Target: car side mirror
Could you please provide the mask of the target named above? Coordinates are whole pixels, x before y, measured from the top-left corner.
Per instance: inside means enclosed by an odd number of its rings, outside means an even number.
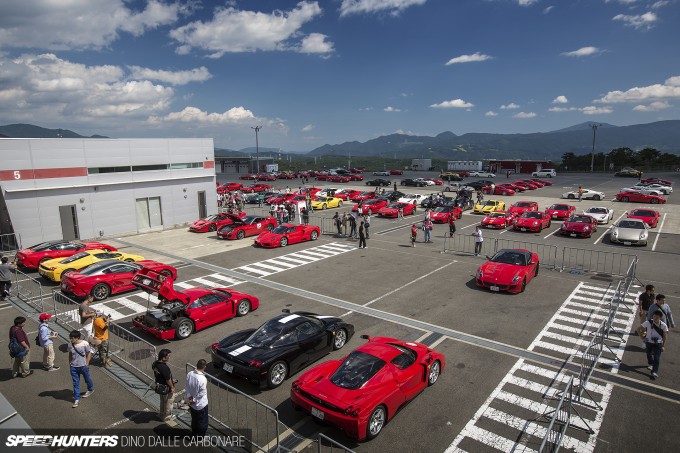
[[[365,339],[370,341],[371,339],[372,338],[368,335],[364,334],[360,336],[360,338]]]

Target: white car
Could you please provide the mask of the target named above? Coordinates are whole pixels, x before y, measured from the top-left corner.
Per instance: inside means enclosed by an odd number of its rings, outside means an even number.
[[[317,193],[317,196],[333,197],[335,192],[341,190],[338,188],[325,188],[325,189]]]
[[[595,191],[588,189],[583,189],[582,199],[600,200],[605,198],[605,194],[602,192]],[[562,194],[562,198],[573,199],[577,199],[579,195],[577,190]]]
[[[429,198],[429,196],[421,194],[408,194],[398,199],[398,202],[413,204],[414,200],[419,206],[424,200]]]
[[[428,186],[432,186],[436,184],[432,181],[426,180],[422,178],[417,178],[413,180],[416,181],[420,183],[422,183]]]
[[[631,187],[622,188],[621,187],[620,192],[628,192],[626,191],[638,192],[647,195],[662,195],[661,191],[654,189],[649,188],[644,186],[640,186],[636,185]]]
[[[532,177],[546,177],[550,178],[555,177],[557,176],[556,171],[553,169],[544,169],[532,173]]]
[[[470,172],[469,176],[472,177],[481,177],[494,178],[497,176],[493,173],[489,172],[477,171],[472,171],[474,172]]]
[[[638,188],[655,191],[663,195],[667,195],[673,192],[673,188],[667,185],[655,183],[650,184],[645,185],[641,184],[637,184],[631,188],[634,190],[638,190]]]
[[[590,216],[594,218],[598,221],[598,224],[608,224],[613,218],[614,213],[613,209],[605,207],[592,207],[582,212],[584,213],[582,214]]]
[[[389,172],[385,171],[376,171],[378,172],[373,172],[373,175],[376,176],[390,176]]]

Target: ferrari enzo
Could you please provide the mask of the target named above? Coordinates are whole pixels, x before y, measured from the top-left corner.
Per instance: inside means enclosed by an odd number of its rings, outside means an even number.
[[[592,233],[597,231],[598,220],[593,217],[588,215],[573,215],[563,223],[560,228],[560,234],[575,237],[579,236],[588,238],[592,236]]]
[[[507,291],[513,293],[523,292],[530,281],[538,275],[540,266],[538,254],[522,249],[501,249],[477,270],[476,275],[476,284],[481,287],[487,288],[493,291]]]
[[[260,233],[255,240],[255,244],[265,248],[269,248],[284,247],[288,245],[306,241],[313,241],[317,240],[320,234],[320,229],[318,226],[302,224],[282,224],[270,231],[266,232]]]
[[[238,214],[220,213],[196,221],[189,227],[189,231],[197,233],[211,232],[215,231],[224,226],[228,225],[241,218],[245,217],[245,211]]]
[[[42,262],[58,258],[64,258],[69,257],[79,252],[89,250],[97,250],[116,251],[116,248],[104,243],[96,242],[87,242],[73,241],[58,240],[54,241],[49,241],[37,244],[17,252],[16,257],[17,264],[22,267],[29,269],[37,269]]]
[[[117,251],[110,252],[105,250],[87,250],[76,254],[66,258],[58,258],[41,262],[38,270],[40,275],[54,282],[59,282],[62,276],[74,271],[82,269],[94,263],[104,260],[114,260],[132,262],[144,260],[142,256],[124,253]]]
[[[232,240],[237,239],[242,239],[248,236],[258,235],[263,232],[273,230],[277,225],[277,221],[274,217],[252,216],[247,216],[234,222],[230,225],[226,225],[220,228],[217,232],[217,237],[220,239],[228,239]]]

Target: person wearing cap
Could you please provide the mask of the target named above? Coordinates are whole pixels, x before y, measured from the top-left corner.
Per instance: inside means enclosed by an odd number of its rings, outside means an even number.
[[[55,371],[60,369],[60,367],[54,365],[54,360],[55,358],[53,340],[58,337],[58,334],[50,329],[48,325],[48,322],[52,315],[47,313],[43,313],[39,315],[40,324],[38,337],[40,345],[43,349],[43,369],[46,371]]]

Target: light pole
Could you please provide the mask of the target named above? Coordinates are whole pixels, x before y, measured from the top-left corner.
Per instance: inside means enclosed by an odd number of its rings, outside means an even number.
[[[260,172],[259,161],[259,144],[258,135],[259,131],[262,127],[261,125],[259,126],[251,127],[251,129],[254,129],[256,134],[256,159],[257,167],[256,174]]]
[[[592,153],[591,151],[591,166],[590,170],[592,174],[594,170],[594,153],[595,145],[596,131],[599,126],[601,126],[601,124],[592,123],[590,126],[593,130]]]
[[[603,170],[604,172],[608,171],[606,169],[606,162],[608,155],[609,154],[604,154],[604,159]]]

